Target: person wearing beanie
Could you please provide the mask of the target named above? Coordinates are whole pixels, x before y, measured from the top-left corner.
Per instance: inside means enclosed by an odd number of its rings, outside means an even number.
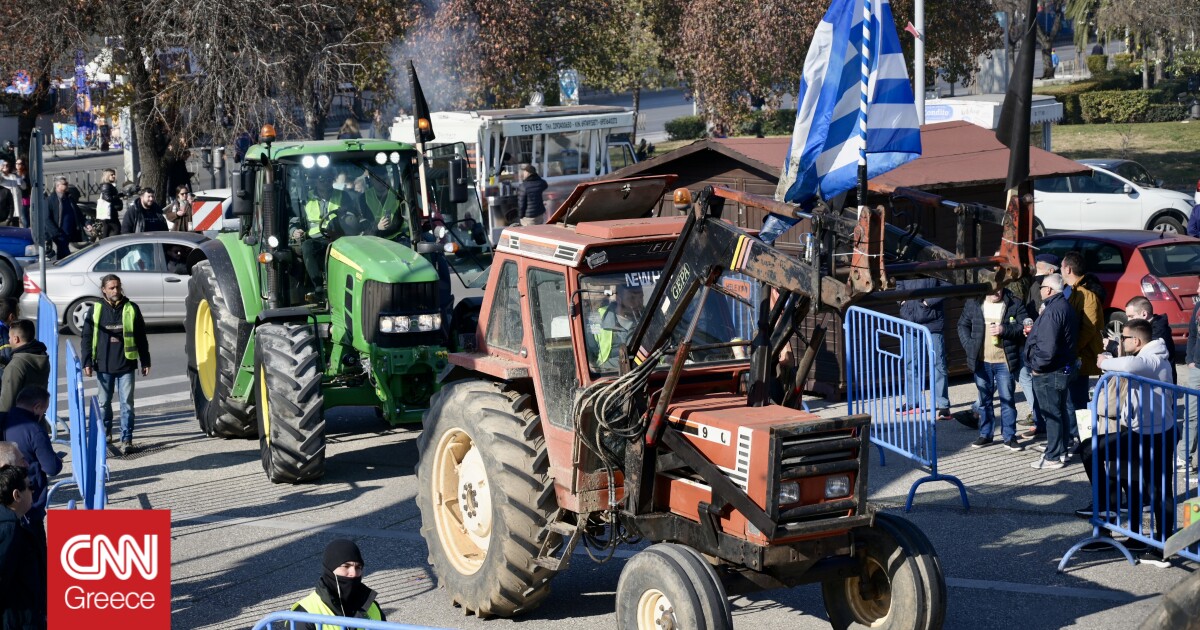
[[[387,621],[376,600],[377,593],[362,583],[364,564],[361,552],[354,541],[338,539],[329,543],[324,552],[322,563],[322,574],[314,591],[292,606],[293,611],[332,616]],[[328,630],[339,626],[323,624],[317,629],[312,624],[296,623],[299,630]]]

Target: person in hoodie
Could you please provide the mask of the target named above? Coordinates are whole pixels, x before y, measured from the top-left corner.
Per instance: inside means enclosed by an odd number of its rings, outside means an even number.
[[[377,593],[361,583],[365,564],[360,550],[354,542],[344,539],[335,539],[325,548],[322,561],[322,574],[314,591],[292,606],[293,611],[322,615],[387,621],[376,600]],[[314,624],[297,623],[296,628],[303,630],[314,630]],[[321,630],[325,630],[336,626],[322,624]]]
[[[31,506],[33,497],[29,487],[26,469],[8,465],[0,467],[0,628],[28,630],[46,629],[47,625],[46,549],[39,544],[22,520]]]
[[[42,545],[46,542],[43,522],[46,515],[46,507],[49,483],[49,478],[59,474],[63,469],[62,458],[54,451],[48,435],[42,426],[45,414],[49,406],[49,393],[46,388],[39,386],[29,386],[24,388],[15,396],[16,404],[5,416],[0,416],[0,433],[5,441],[15,443],[27,464],[30,486],[33,496],[33,503],[26,516],[31,531]]]
[[[35,338],[35,327],[33,322],[26,320],[19,320],[12,323],[9,330],[9,344],[12,350],[12,357],[0,378],[0,412],[7,412],[14,406],[18,393],[28,386],[36,386],[47,389],[50,367],[46,345]]]
[[[1142,383],[1130,382],[1127,399],[1119,402],[1123,407],[1121,418],[1132,433],[1129,440],[1130,447],[1118,449],[1129,457],[1129,506],[1151,505],[1155,541],[1164,541],[1174,532],[1176,520],[1174,478],[1175,451],[1177,438],[1174,397],[1160,389]],[[1151,322],[1139,319],[1126,323],[1121,335],[1122,350],[1125,356],[1113,357],[1101,355],[1095,363],[1104,371],[1123,372],[1167,383],[1172,376],[1165,343],[1160,339],[1154,339]],[[1091,471],[1090,478],[1103,478],[1108,475],[1102,471]],[[1141,520],[1137,519],[1133,525],[1140,534]],[[1120,462],[1119,468],[1126,471],[1126,463]]]
[[[944,336],[945,318],[943,297],[911,297],[900,302],[902,318],[914,323],[926,326],[930,333],[934,359],[935,377],[932,389],[938,419],[947,420],[951,418],[949,411],[948,387]],[[897,282],[897,290],[903,291],[934,288],[943,285],[941,281],[931,278],[915,278]],[[920,404],[915,400],[909,400],[904,411],[911,411]],[[918,375],[909,375],[910,379],[916,380]]]
[[[1146,298],[1142,296],[1136,296],[1128,301],[1125,307],[1125,313],[1127,321],[1132,321],[1136,319],[1141,319],[1150,322],[1152,329],[1152,339],[1157,339],[1163,341],[1167,351],[1172,374],[1171,383],[1177,383],[1175,363],[1177,358],[1177,350],[1173,339],[1169,322],[1165,315],[1154,313],[1152,303]],[[1112,334],[1113,340],[1120,346],[1121,341],[1119,334]]]

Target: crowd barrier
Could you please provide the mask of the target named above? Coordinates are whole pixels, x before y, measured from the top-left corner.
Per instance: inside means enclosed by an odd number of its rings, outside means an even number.
[[[870,441],[878,448],[881,465],[886,465],[884,453],[885,449],[911,460],[928,470],[929,474],[913,483],[908,493],[905,510],[910,512],[917,488],[926,482],[943,481],[957,485],[964,509],[970,509],[964,485],[956,476],[939,474],[936,437],[936,403],[934,399],[935,359],[929,331],[925,326],[859,307],[851,307],[846,313],[843,324],[846,348],[846,378],[848,414],[866,413],[871,415]]]
[[[107,445],[100,421],[99,405],[94,396],[85,408],[84,386],[81,363],[73,343],[68,342],[66,346],[67,368],[67,383],[70,445],[72,456],[71,464],[72,478],[59,481],[50,488],[47,495],[47,504],[51,506],[54,493],[61,487],[72,485],[77,487],[85,509],[103,509],[107,502],[105,482],[107,478]],[[68,509],[75,509],[75,501],[68,501]]]
[[[1084,436],[1085,446],[1081,454],[1085,464],[1091,466],[1092,533],[1069,548],[1057,567],[1060,573],[1075,553],[1090,542],[1114,546],[1132,565],[1138,563],[1124,543],[1113,538],[1114,533],[1142,542],[1162,552],[1168,539],[1178,526],[1184,501],[1194,506],[1200,492],[1188,479],[1195,476],[1189,456],[1193,447],[1196,411],[1200,406],[1200,391],[1127,373],[1107,372],[1100,377],[1089,405],[1091,436]],[[1177,555],[1200,563],[1200,554],[1194,544],[1180,551]],[[1178,453],[1184,454],[1182,467],[1177,462]]]
[[[366,630],[439,630],[433,627],[414,625],[354,618],[329,616],[289,611],[272,612],[256,623],[251,630],[271,630],[275,628],[285,628],[289,630],[296,630],[296,623],[309,623],[321,628],[335,627],[344,629],[351,628]]]
[[[59,423],[58,382],[60,372],[58,348],[59,344],[59,320],[57,308],[43,292],[39,297],[36,324],[36,333],[37,339],[46,345],[49,359],[49,372],[48,387],[50,394],[49,408],[46,415],[51,421],[50,431],[52,440],[61,443],[57,436]]]

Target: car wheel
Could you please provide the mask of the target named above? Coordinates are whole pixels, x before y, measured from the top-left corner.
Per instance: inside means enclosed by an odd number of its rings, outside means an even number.
[[[1043,223],[1039,220],[1035,218],[1034,233],[1034,238],[1043,238],[1046,233]]]
[[[6,297],[19,298],[23,291],[23,285],[15,269],[7,262],[0,262],[0,297]]]
[[[1127,317],[1123,311],[1112,311],[1108,316],[1107,320],[1106,331],[1110,336],[1113,335],[1120,336],[1125,325],[1128,321]]]
[[[1163,232],[1169,234],[1180,234],[1184,233],[1184,225],[1181,219],[1172,213],[1163,213],[1153,219],[1148,228],[1150,230]]]
[[[64,322],[71,333],[77,336],[81,336],[82,332],[82,328],[87,318],[91,316],[93,307],[100,299],[92,297],[85,297],[73,302],[68,308],[65,313]]]

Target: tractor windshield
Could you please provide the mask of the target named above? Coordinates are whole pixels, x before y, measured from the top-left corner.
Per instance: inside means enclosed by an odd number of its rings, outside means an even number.
[[[364,152],[309,155],[281,160],[286,188],[280,209],[284,214],[285,223],[315,236],[323,232],[325,237],[332,238],[343,235],[374,234],[410,245],[419,219],[416,176],[415,153],[410,151],[387,152]]]
[[[657,270],[649,270],[581,276],[580,282],[584,319],[584,336],[590,368],[595,373],[610,373],[618,370],[617,360],[620,345],[626,343],[644,310],[661,273]],[[705,345],[752,339],[755,321],[751,299],[744,303],[719,293],[711,292],[703,308],[692,345]],[[688,358],[689,364],[743,360],[749,355],[740,347],[725,347],[716,349],[693,351]],[[745,298],[752,298],[754,283],[732,274],[721,283],[733,293]],[[698,297],[690,305],[672,337],[673,345],[677,345],[683,338],[698,309]]]

